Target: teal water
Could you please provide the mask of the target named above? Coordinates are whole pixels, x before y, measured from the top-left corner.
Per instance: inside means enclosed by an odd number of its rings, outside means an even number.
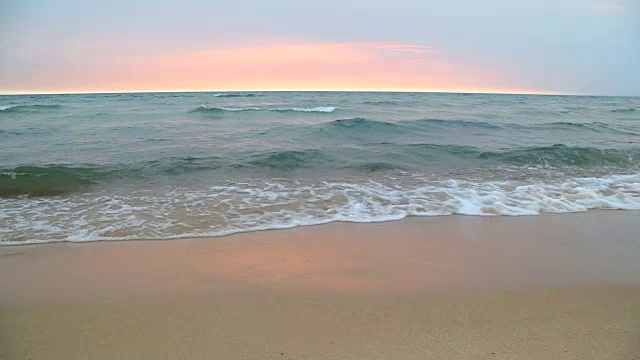
[[[385,221],[406,217],[456,214],[477,215],[533,215],[545,212],[568,212],[601,209],[640,210],[640,98],[606,97],[411,93],[272,92],[247,93],[162,93],[0,96],[0,244],[32,242],[109,240],[223,235],[228,233],[342,221]]]

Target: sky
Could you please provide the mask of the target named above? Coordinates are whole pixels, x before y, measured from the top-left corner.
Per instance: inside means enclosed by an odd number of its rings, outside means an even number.
[[[311,1],[295,0],[192,1],[140,0],[83,1],[61,0],[0,0],[0,93],[128,92],[135,91],[340,90],[544,93],[640,96],[640,0],[396,0],[392,1],[336,0]]]

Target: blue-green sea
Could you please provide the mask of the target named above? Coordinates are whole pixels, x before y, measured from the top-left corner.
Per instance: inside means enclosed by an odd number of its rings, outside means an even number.
[[[440,216],[459,214],[478,216],[508,216],[587,211],[593,209],[640,210],[640,98],[624,97],[508,95],[423,93],[296,92],[204,93],[145,93],[0,96],[0,245],[36,242],[174,238],[223,235],[238,232],[291,227],[339,221],[370,222],[401,219],[408,216]]]

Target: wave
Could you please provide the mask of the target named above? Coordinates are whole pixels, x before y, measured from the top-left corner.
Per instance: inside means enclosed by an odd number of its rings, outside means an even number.
[[[311,149],[311,150],[287,151],[275,151],[251,156],[248,162],[248,164],[261,168],[267,168],[272,170],[289,171],[302,168],[316,167],[323,162],[328,160],[328,155],[320,150]]]
[[[214,170],[222,166],[217,157],[198,158],[192,157],[185,157],[181,158],[169,158],[161,160],[147,161],[131,164],[119,164],[107,165],[87,164],[74,166],[61,164],[37,165],[25,165],[12,168],[0,169],[0,197],[12,197],[19,196],[42,197],[63,195],[88,190],[93,186],[116,180],[124,180],[129,181],[137,179],[153,180],[156,176],[173,176],[205,170]]]
[[[396,171],[402,171],[407,169],[401,165],[383,161],[373,161],[371,162],[366,162],[348,166],[347,168],[353,170],[366,173],[374,173]]]
[[[362,103],[367,105],[384,106],[397,106],[402,105],[402,102],[394,101],[365,101]]]
[[[630,135],[639,135],[638,133],[626,128],[618,126],[606,124],[601,122],[581,123],[567,122],[554,122],[530,125],[494,123],[484,121],[462,120],[424,119],[393,122],[371,120],[360,117],[355,118],[334,120],[328,125],[343,128],[366,130],[378,129],[382,131],[386,131],[392,128],[410,130],[431,130],[435,129],[440,130],[448,130],[457,131],[462,128],[470,130],[474,129],[503,130],[511,129],[520,130],[562,130],[573,131],[577,130],[593,132],[606,132]]]
[[[249,97],[256,97],[257,95],[252,93],[246,94],[239,94],[232,93],[228,94],[214,94],[213,97],[230,98]]]
[[[68,167],[60,165],[42,166],[20,166],[12,169],[4,170],[0,170],[0,197],[5,197],[21,195],[38,196],[55,196],[82,190],[86,189],[95,182],[92,178],[96,177],[93,168],[73,167]]]
[[[464,128],[473,127],[481,128],[498,129],[504,127],[499,124],[481,121],[467,120],[454,120],[432,119],[420,119],[422,120],[410,121],[410,123],[425,125],[432,125],[444,127],[466,127]]]
[[[218,113],[229,112],[252,111],[258,111],[265,110],[262,108],[255,107],[241,108],[218,107],[200,106],[190,111],[190,112],[195,113]]]
[[[627,129],[612,125],[601,122],[580,123],[566,122],[552,122],[550,123],[546,123],[535,126],[532,126],[538,129],[549,129],[553,130],[558,129],[563,129],[572,131],[577,129],[586,131],[597,132],[606,132],[622,134],[633,135],[639,135],[634,132]]]
[[[392,128],[398,129],[403,127],[409,130],[418,127],[428,128],[429,127],[437,127],[441,129],[451,128],[452,129],[456,129],[462,127],[469,128],[474,127],[479,128],[498,129],[503,127],[499,125],[487,122],[463,120],[451,120],[429,119],[425,119],[394,122],[371,120],[360,117],[344,119],[335,120],[329,123],[329,126],[353,129],[369,130],[377,128],[381,130],[388,130]]]
[[[55,164],[43,166],[21,166],[0,170],[0,197],[31,196],[57,196],[86,190],[90,187],[115,181],[154,181],[159,178],[181,176],[201,172],[224,175],[232,171],[247,171],[247,175],[262,177],[267,170],[271,175],[287,176],[296,171],[310,171],[314,174],[334,173],[341,170],[369,173],[389,173],[400,171],[424,172],[432,168],[433,164],[451,166],[466,160],[466,165],[476,169],[491,169],[502,166],[560,169],[569,173],[574,169],[601,169],[608,168],[636,170],[640,167],[640,148],[626,149],[602,149],[587,147],[573,147],[560,144],[551,146],[489,151],[469,146],[432,144],[427,143],[407,144],[397,144],[389,142],[370,143],[367,148],[350,150],[328,149],[280,150],[255,152],[227,157],[186,157],[170,158],[126,164],[97,165],[93,164],[74,166]]]
[[[398,146],[407,153],[434,158],[445,156],[476,160],[484,160],[477,164],[487,166],[496,163],[519,166],[556,167],[573,166],[583,168],[591,168],[599,166],[612,166],[626,168],[633,168],[640,165],[640,148],[624,149],[602,149],[590,147],[580,147],[558,144],[550,146],[521,148],[498,151],[487,151],[470,146],[427,144],[409,144]]]
[[[233,183],[200,189],[173,188],[156,194],[145,192],[122,195],[79,196],[68,199],[62,208],[57,200],[27,201],[20,199],[0,199],[0,205],[7,214],[21,214],[4,223],[0,245],[23,244],[33,242],[118,240],[137,239],[160,239],[206,236],[222,236],[234,233],[286,228],[335,222],[358,222],[362,223],[398,220],[411,216],[443,216],[457,214],[476,216],[515,216],[578,212],[594,209],[640,210],[640,174],[614,174],[602,177],[580,177],[548,181],[473,181],[454,179],[435,181],[425,179],[406,184],[374,182],[320,182],[305,184],[272,180],[254,183]]]
[[[332,121],[328,123],[328,126],[343,129],[351,129],[362,130],[376,128],[381,128],[386,129],[400,126],[395,123],[381,121],[369,120],[362,118],[351,118],[347,119],[341,119]]]
[[[329,113],[333,112],[338,108],[330,106],[326,107],[302,108],[273,108],[251,107],[218,107],[200,106],[190,111],[190,112],[209,113],[239,112],[256,111],[260,111],[283,112],[283,113],[290,112],[324,113]]]
[[[425,143],[416,143],[412,144],[397,145],[398,149],[406,153],[432,158],[442,156],[454,156],[464,158],[477,158],[482,152],[481,150],[471,146],[455,145],[448,145]],[[397,146],[394,143],[381,143],[381,145]]]
[[[598,128],[606,128],[609,126],[601,122],[585,123],[561,122],[552,122],[550,123],[545,123],[537,126],[543,128],[560,128],[575,129],[598,130]]]
[[[615,109],[611,110],[611,112],[616,113],[633,113],[639,110],[636,108],[617,108],[619,109]]]
[[[519,150],[513,150],[502,152],[482,152],[479,156],[480,159],[493,159],[508,163],[512,163],[522,165],[536,165],[545,167],[570,165],[587,168],[604,165],[630,167],[638,164],[640,159],[640,149],[601,149],[590,147],[573,147],[560,144],[544,147],[535,147]]]
[[[269,109],[270,111],[287,112],[311,112],[330,113],[334,112],[337,108],[332,106],[328,106],[326,107],[302,108],[285,108]]]
[[[9,113],[14,112],[44,112],[52,110],[60,109],[63,105],[43,105],[36,104],[32,105],[14,105],[0,106],[0,113],[3,112]]]
[[[113,181],[155,181],[158,177],[175,176],[182,176],[203,171],[215,171],[219,169],[225,172],[235,169],[269,170],[283,173],[298,169],[322,166],[330,158],[328,154],[319,150],[310,149],[295,151],[273,151],[250,154],[240,159],[229,158],[225,159],[216,156],[204,157],[175,157],[129,164],[109,164],[105,165],[89,164],[74,166],[59,164],[53,164],[40,166],[34,165],[27,165],[4,169],[0,169],[0,198],[21,196],[40,197],[57,196],[90,190],[91,187]]]
[[[23,135],[26,133],[22,132],[14,131],[10,131],[0,130],[0,136],[19,135]]]

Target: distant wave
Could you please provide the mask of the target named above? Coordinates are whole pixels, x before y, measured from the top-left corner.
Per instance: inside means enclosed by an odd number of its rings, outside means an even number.
[[[361,130],[377,128],[385,128],[398,127],[399,125],[395,123],[364,119],[366,118],[352,118],[348,119],[341,119],[333,121],[327,124],[332,127],[343,128],[348,128],[352,129]]]
[[[335,127],[366,130],[376,129],[383,130],[387,130],[391,128],[412,127],[425,127],[434,126],[444,128],[472,127],[498,129],[502,127],[501,125],[485,122],[478,121],[456,120],[424,119],[407,121],[391,122],[365,119],[367,118],[356,117],[356,118],[334,120],[328,124]]]
[[[297,112],[320,113],[329,113],[333,112],[338,108],[330,106],[326,107],[302,108],[274,108],[252,107],[220,107],[200,106],[190,111],[192,112],[207,113],[241,112],[252,111],[260,111],[283,112]]]
[[[0,130],[0,136],[15,135],[23,135],[24,133],[25,132],[11,131]]]
[[[19,130],[21,131],[11,130],[0,130],[0,137],[18,136],[31,135],[43,135],[50,134],[55,131],[60,129],[52,128],[28,127],[24,127]]]
[[[252,93],[246,94],[240,94],[231,93],[227,94],[214,94],[213,97],[229,98],[248,97],[256,97],[257,95]]]
[[[465,120],[453,120],[431,119],[420,119],[422,120],[413,121],[411,122],[427,125],[433,125],[449,127],[475,127],[497,129],[503,127],[502,125],[496,123],[492,123],[483,121]]]
[[[270,109],[270,111],[287,112],[315,112],[326,113],[330,113],[334,112],[337,108],[335,107],[330,106],[326,107],[304,108],[284,108]]]
[[[58,109],[62,107],[61,105],[43,105],[35,104],[33,105],[14,105],[0,106],[0,112],[4,112],[8,113],[13,112],[46,112],[46,111]]]
[[[638,109],[636,108],[618,108],[620,109],[615,109],[611,110],[611,112],[616,113],[632,113],[638,111]]]
[[[200,106],[190,111],[190,112],[199,113],[217,113],[230,112],[253,111],[257,111],[266,110],[261,108],[255,107],[240,108],[220,107]]]
[[[550,123],[546,123],[530,127],[538,128],[559,129],[576,130],[576,129],[595,132],[608,132],[631,135],[638,135],[637,133],[632,131],[629,129],[620,127],[620,126],[611,125],[601,122],[580,123],[564,122],[554,122]]]
[[[402,104],[401,102],[395,101],[365,101],[362,103],[367,105],[382,106],[397,106]]]

